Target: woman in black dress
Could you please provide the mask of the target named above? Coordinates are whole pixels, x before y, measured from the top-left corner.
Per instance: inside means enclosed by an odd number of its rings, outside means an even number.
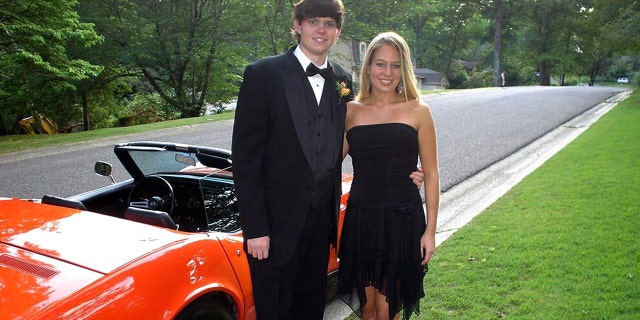
[[[354,101],[348,103],[345,130],[344,155],[349,154],[352,158],[354,173],[340,244],[339,298],[350,306],[361,319],[397,319],[403,310],[405,319],[409,319],[412,313],[419,314],[419,299],[424,297],[423,278],[427,270],[427,263],[435,252],[435,235],[440,191],[435,128],[429,107],[419,98],[408,45],[402,37],[392,32],[377,35],[368,47],[360,76],[361,90]],[[418,162],[423,167],[426,207],[426,214],[419,191],[409,177]]]

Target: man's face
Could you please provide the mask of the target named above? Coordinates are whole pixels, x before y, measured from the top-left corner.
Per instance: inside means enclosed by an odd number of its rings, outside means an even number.
[[[337,28],[337,23],[333,18],[325,17],[317,17],[315,18],[307,18],[300,23],[296,20],[294,20],[294,25],[295,29],[300,35],[300,45],[301,49],[309,58],[315,62],[324,62],[329,50],[336,41],[340,33],[340,29]]]

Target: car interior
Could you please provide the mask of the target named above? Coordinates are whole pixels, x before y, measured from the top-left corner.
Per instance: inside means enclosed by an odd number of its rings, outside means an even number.
[[[187,232],[217,232],[232,233],[240,230],[238,207],[231,175],[225,172],[218,174],[201,175],[190,173],[181,173],[159,174],[150,175],[138,181],[131,180],[92,191],[70,198],[64,198],[46,195],[41,199],[42,203],[68,207],[76,209],[95,212],[151,225]]]
[[[87,209],[82,202],[51,195],[44,195],[41,200],[41,203],[54,205],[72,208],[75,209],[83,210],[87,210]]]

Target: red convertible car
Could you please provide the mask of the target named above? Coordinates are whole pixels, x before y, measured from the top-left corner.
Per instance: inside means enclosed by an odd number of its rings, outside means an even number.
[[[256,319],[247,262],[242,246],[242,237],[233,185],[231,153],[221,149],[156,142],[134,142],[115,145],[114,153],[133,178],[68,198],[46,196],[38,200],[0,198],[0,319]],[[344,174],[341,217],[343,213],[352,177]],[[109,176],[112,168],[107,162],[97,162],[96,173]],[[334,272],[339,267],[333,250],[327,272]]]

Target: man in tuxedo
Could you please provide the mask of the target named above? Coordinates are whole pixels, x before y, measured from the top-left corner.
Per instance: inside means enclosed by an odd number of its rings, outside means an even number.
[[[335,62],[327,60],[328,51],[337,40],[342,27],[344,8],[341,0],[303,0],[294,5],[292,36],[299,43],[282,54],[262,59],[246,67],[237,102],[232,143],[233,171],[245,246],[250,268],[256,312],[259,320],[308,319],[323,319],[327,283],[327,266],[331,241],[335,243],[341,183],[342,144],[347,101],[353,98],[351,74]],[[336,86],[343,82],[350,92],[342,96]]]
[[[330,243],[336,244],[339,202],[341,193],[341,167],[346,103],[354,98],[351,75],[343,67],[328,59],[328,51],[337,40],[343,24],[344,8],[342,0],[303,0],[294,5],[292,35],[298,44],[282,54],[258,60],[246,67],[237,102],[232,142],[233,171],[245,246],[251,275],[256,312],[259,320],[313,319],[322,320],[327,287],[327,271]],[[413,182],[420,186],[423,176],[419,173]]]

